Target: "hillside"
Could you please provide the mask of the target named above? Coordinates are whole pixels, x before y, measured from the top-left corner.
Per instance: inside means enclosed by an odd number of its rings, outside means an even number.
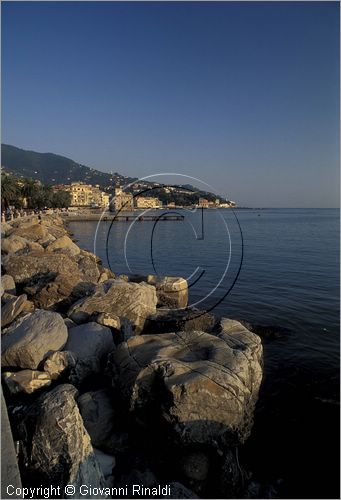
[[[24,150],[10,145],[2,144],[1,151],[1,166],[5,168],[5,171],[13,174],[19,177],[38,179],[45,184],[64,184],[80,181],[92,184],[98,184],[103,187],[115,184],[126,184],[136,179],[127,177],[116,173],[112,175],[80,164],[70,159],[63,156],[50,153],[39,153],[34,151]]]
[[[1,151],[1,165],[5,172],[10,173],[18,177],[35,179],[39,180],[44,184],[68,184],[79,181],[94,185],[98,184],[103,188],[110,192],[110,188],[116,185],[126,185],[138,180],[118,173],[109,174],[86,166],[78,163],[66,157],[50,153],[41,153],[33,151],[21,149],[11,145],[2,144]],[[131,187],[130,191],[134,194],[150,187],[159,187],[143,194],[146,196],[157,196],[164,204],[173,201],[177,204],[184,205],[188,205],[198,203],[199,198],[203,197],[212,201],[218,198],[222,201],[226,201],[213,193],[199,190],[191,185],[175,186],[170,192],[162,187],[162,185],[146,181],[139,181],[137,185]]]

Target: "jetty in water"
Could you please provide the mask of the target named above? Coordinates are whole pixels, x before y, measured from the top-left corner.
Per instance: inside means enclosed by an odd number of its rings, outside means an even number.
[[[150,221],[184,221],[184,215],[170,214],[154,215],[150,215],[128,214],[130,215],[120,214],[117,215],[113,214],[104,214],[106,215],[98,214],[63,214],[64,219],[69,222],[82,221],[105,221],[126,222],[141,221],[139,222]]]

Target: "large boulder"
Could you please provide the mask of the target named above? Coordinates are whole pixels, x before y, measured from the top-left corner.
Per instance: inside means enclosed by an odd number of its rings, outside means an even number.
[[[124,318],[128,320],[132,327],[133,333],[138,334],[142,331],[146,318],[150,315],[155,313],[157,300],[155,289],[154,287],[145,283],[129,283],[119,280],[110,280],[98,286],[93,296],[86,298],[80,300],[73,305],[68,312],[68,316],[74,321],[78,323],[88,321],[93,314],[98,313],[112,313],[120,318]]]
[[[115,413],[112,400],[110,396],[106,390],[100,390],[83,393],[77,400],[86,430],[87,430],[90,436],[93,447],[106,451],[111,451],[109,447],[111,436],[114,432],[114,423]]]
[[[76,301],[85,296],[90,295],[94,291],[95,285],[94,283],[80,281],[80,277],[62,273],[58,275],[52,280],[46,283],[41,282],[41,286],[31,288],[32,296],[32,300],[36,306],[36,307],[50,310],[65,311]],[[29,292],[31,289],[24,288]]]
[[[83,424],[75,398],[77,392],[76,388],[69,384],[62,384],[38,398],[35,403],[26,409],[25,416],[18,428],[26,454],[25,474],[28,480],[33,476],[38,484],[44,487],[60,487],[61,498],[80,498],[80,485],[87,485],[103,488],[105,484],[103,476],[91,445],[90,438]],[[69,494],[64,493],[67,485],[74,485],[73,495],[69,486]],[[90,494],[81,497],[92,498]]]
[[[65,373],[69,372],[70,370],[76,366],[77,360],[74,354],[68,351],[56,351],[48,357],[45,360],[43,369],[48,375],[52,380],[55,380]]]
[[[1,282],[4,292],[7,292],[14,295],[16,294],[16,288],[15,283],[13,277],[7,274],[2,276],[1,277]]]
[[[261,385],[263,373],[261,368],[263,363],[262,358],[262,344],[259,336],[249,330],[237,320],[226,318],[222,318],[220,322],[220,331],[218,334],[219,338],[223,339],[229,347],[233,349],[238,355],[240,360],[242,356],[247,359],[249,370],[249,378],[257,389]],[[255,357],[260,361],[258,363],[254,363]]]
[[[41,371],[33,370],[25,369],[27,370],[21,370],[17,372],[3,372],[2,378],[8,389],[11,394],[22,393],[30,394],[41,388],[49,386],[51,383],[51,379],[47,373]]]
[[[115,457],[111,455],[104,453],[103,452],[99,450],[94,448],[94,453],[97,461],[100,467],[101,471],[103,475],[106,480],[113,477],[112,476],[113,470],[116,464]]]
[[[77,277],[81,278],[81,274],[75,261],[67,255],[60,253],[53,253],[42,251],[35,251],[25,255],[8,255],[3,258],[3,266],[6,272],[14,278],[15,283],[25,283],[34,277],[50,274],[55,276],[58,274],[67,274],[71,276],[75,279]]]
[[[44,225],[40,224],[32,224],[25,226],[26,225],[22,225],[15,229],[11,232],[11,236],[16,235],[14,236],[19,236],[28,240],[35,241],[39,241],[39,240],[44,238],[48,235],[48,231],[46,227]]]
[[[67,342],[68,331],[62,317],[56,313],[37,309],[34,313],[25,315],[17,320],[8,328],[3,332],[1,345],[2,353],[1,357],[3,366],[37,369],[40,362],[53,352],[62,349]]]
[[[248,437],[252,424],[254,407],[257,400],[262,373],[262,344],[257,336],[246,330],[239,324],[228,332],[222,332],[219,337],[197,331],[135,336],[122,343],[109,357],[114,379],[120,389],[123,396],[138,419],[146,425],[156,426],[161,422],[171,426],[174,436],[183,444],[209,444],[215,447],[220,440],[224,443],[241,443]]]
[[[71,371],[70,380],[77,384],[82,382],[87,376],[95,373],[99,373],[101,367],[101,363],[106,357],[115,347],[113,340],[112,334],[110,329],[94,322],[91,322],[86,324],[75,327],[69,330],[68,340],[65,346],[65,350],[73,352],[76,356],[77,360],[76,366]]]
[[[1,238],[3,238],[7,235],[9,235],[11,231],[13,231],[12,225],[6,222],[1,222]]]
[[[87,252],[85,255],[83,251],[77,260],[79,270],[86,281],[91,281],[97,283],[101,275],[100,271],[96,257],[92,254]]]
[[[6,254],[10,254],[15,253],[27,247],[28,243],[28,240],[20,236],[13,234],[8,237],[1,240],[1,251]]]
[[[52,252],[58,250],[64,250],[71,255],[78,255],[80,252],[80,248],[66,235],[64,235],[54,241],[47,246],[46,250]]]
[[[156,287],[158,299],[158,306],[165,306],[171,308],[182,309],[186,307],[188,303],[188,284],[186,279],[177,277],[166,277],[162,278],[157,278],[154,280],[149,281],[149,283],[155,285]]]
[[[27,298],[26,294],[23,294],[18,297],[14,296],[7,301],[1,308],[1,326],[2,328],[12,323],[15,318],[24,310],[25,304],[27,302]]]
[[[143,281],[156,287],[158,302],[158,307],[163,306],[172,309],[182,309],[186,307],[188,303],[188,284],[186,279],[179,277],[162,277],[155,275],[149,275],[145,276],[141,275],[131,275],[127,278],[132,282],[141,283]]]

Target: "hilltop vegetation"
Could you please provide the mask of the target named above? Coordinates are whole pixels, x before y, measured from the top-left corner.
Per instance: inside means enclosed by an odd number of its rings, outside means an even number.
[[[68,184],[79,181],[94,185],[98,184],[102,187],[115,184],[126,184],[136,179],[128,177],[116,173],[112,175],[83,165],[63,156],[50,153],[42,153],[21,149],[10,145],[2,144],[1,152],[2,156],[1,164],[7,172],[11,173],[19,177],[31,178],[35,180],[39,180],[45,184]]]
[[[82,182],[94,185],[99,185],[101,189],[105,190],[109,193],[112,192],[114,187],[118,185],[124,186],[138,180],[136,178],[125,176],[116,172],[112,174],[100,171],[78,163],[69,158],[51,153],[42,153],[21,149],[10,145],[2,144],[2,157],[1,164],[4,172],[12,174],[19,178],[39,181],[46,185],[67,184],[74,182]],[[165,189],[161,184],[145,181],[138,181],[137,185],[127,189],[134,194],[147,190],[142,196],[148,196],[157,197],[165,204],[173,202],[177,205],[190,205],[197,204],[201,196],[212,202],[217,198],[222,202],[227,201],[216,194],[200,190],[193,186],[189,185],[174,186],[172,190]]]

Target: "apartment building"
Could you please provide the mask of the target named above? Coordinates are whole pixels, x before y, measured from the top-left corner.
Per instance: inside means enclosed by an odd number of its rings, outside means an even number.
[[[71,206],[79,207],[94,206],[105,207],[109,205],[109,196],[106,192],[101,191],[98,185],[94,186],[79,182],[80,183],[71,183],[71,185],[65,185],[64,189],[70,192],[71,196]]]
[[[147,197],[137,196],[134,201],[135,207],[139,209],[148,209],[161,207],[162,205],[161,201],[157,198],[153,197]]]

